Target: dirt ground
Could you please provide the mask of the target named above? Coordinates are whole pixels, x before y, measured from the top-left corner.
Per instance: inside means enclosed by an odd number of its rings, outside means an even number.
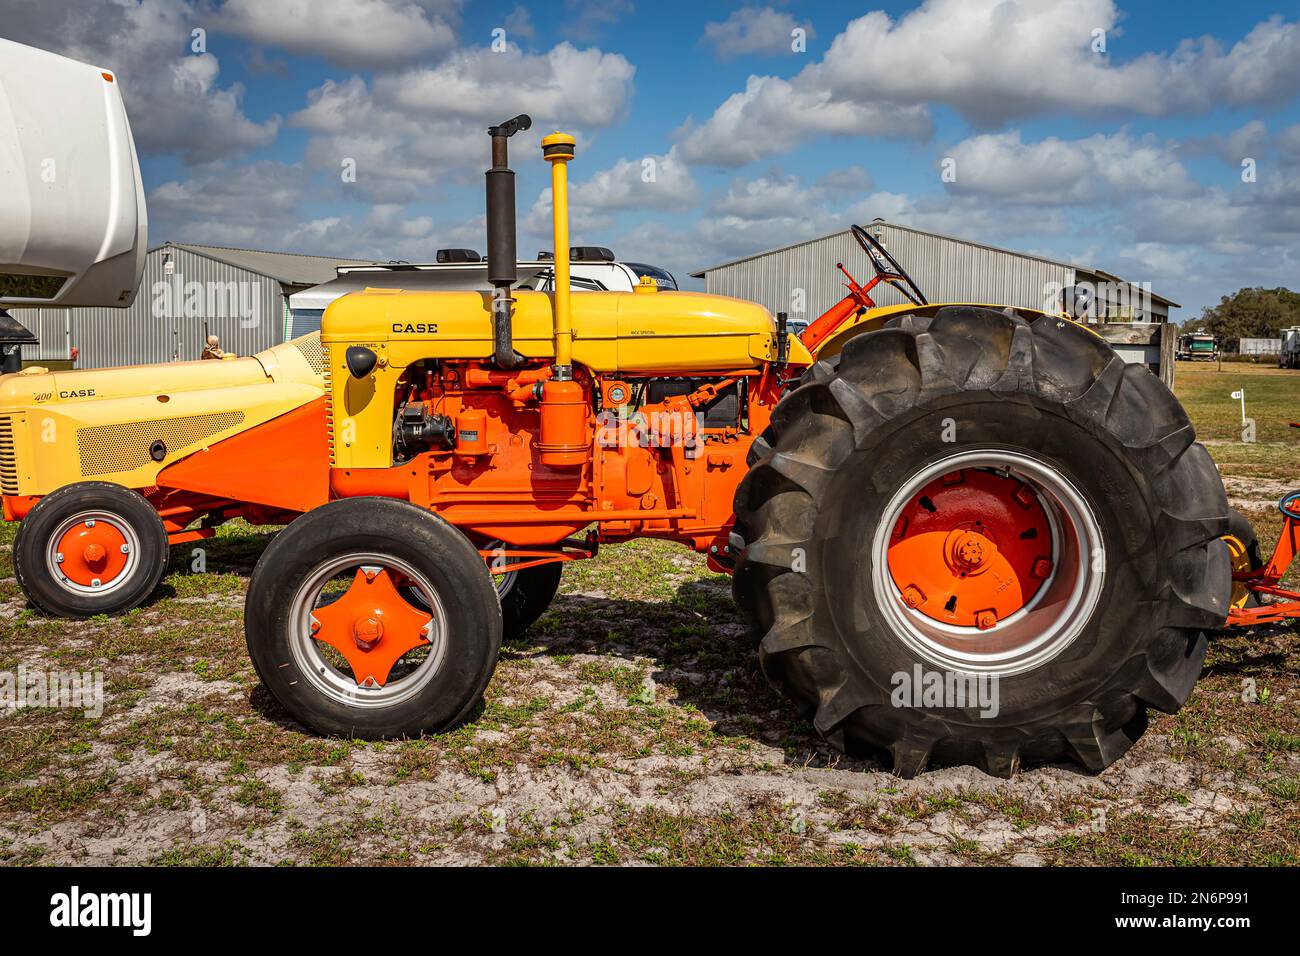
[[[206,544],[206,571],[196,573],[190,548],[174,548],[173,566],[154,600],[123,618],[72,623],[44,618],[27,608],[10,570],[7,543],[0,559],[0,670],[103,670],[106,691],[102,717],[52,707],[0,711],[0,862],[11,864],[888,864],[1296,864],[1300,858],[1300,645],[1291,629],[1281,627],[1214,640],[1204,676],[1178,716],[1153,714],[1150,731],[1126,757],[1098,776],[1065,766],[1036,767],[999,780],[968,767],[934,769],[913,780],[899,780],[876,763],[840,758],[764,682],[730,597],[729,583],[680,546],[648,541],[605,549],[596,561],[568,566],[560,598],[523,640],[506,648],[481,713],[459,730],[426,739],[381,744],[316,738],[288,720],[260,687],[247,660],[240,624],[248,573],[269,535],[237,526]],[[1295,462],[1300,433],[1248,450],[1222,436],[1211,445],[1235,502],[1258,524],[1266,551],[1281,526],[1272,503]]]

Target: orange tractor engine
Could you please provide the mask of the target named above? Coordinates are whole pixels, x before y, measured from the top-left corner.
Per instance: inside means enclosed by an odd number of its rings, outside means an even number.
[[[335,496],[379,495],[402,498],[431,509],[460,528],[488,542],[507,542],[484,550],[508,559],[542,563],[551,548],[590,525],[597,526],[578,549],[569,544],[551,554],[552,561],[587,555],[597,542],[649,536],[677,539],[709,554],[716,571],[728,568],[727,541],[735,489],[746,470],[746,456],[754,436],[765,428],[781,387],[775,376],[751,368],[708,380],[682,377],[609,375],[578,368],[569,381],[556,381],[546,361],[531,361],[507,373],[471,360],[420,364],[399,381],[394,439],[398,460],[388,468],[332,470],[332,485]]]

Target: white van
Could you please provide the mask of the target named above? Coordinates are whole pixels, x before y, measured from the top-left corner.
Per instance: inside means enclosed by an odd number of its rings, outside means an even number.
[[[438,262],[421,264],[398,263],[340,266],[335,279],[290,295],[291,338],[319,330],[323,313],[330,303],[346,294],[368,288],[397,288],[409,291],[491,291],[487,276],[487,263],[472,250],[445,249],[438,251]],[[640,263],[617,261],[609,250],[603,247],[576,247],[571,250],[570,286],[573,291],[632,291],[643,277],[649,277],[664,291],[678,291],[674,275],[660,268]],[[554,291],[554,264],[551,258],[519,262],[516,288],[543,291]]]

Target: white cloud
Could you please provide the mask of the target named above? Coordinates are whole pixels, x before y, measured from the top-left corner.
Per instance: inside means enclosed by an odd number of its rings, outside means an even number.
[[[456,43],[453,25],[460,3],[434,3],[411,0],[281,0],[272,4],[261,0],[227,0],[215,13],[213,28],[259,44],[277,47],[301,56],[318,56],[347,68],[385,68],[449,49]]]
[[[861,193],[868,191],[873,187],[873,179],[869,172],[861,166],[854,165],[841,169],[831,171],[820,176],[816,184],[832,194]]]
[[[1239,183],[1230,189],[1206,189],[1195,195],[1177,199],[1166,198],[1145,200],[1135,207],[1134,232],[1140,241],[1198,245],[1226,254],[1237,255],[1271,246],[1292,245],[1300,238],[1300,172],[1264,167],[1256,183]]]
[[[895,21],[879,10],[855,19],[835,38],[825,56],[789,79],[751,75],[744,91],[731,95],[704,124],[684,128],[684,155],[693,162],[738,165],[791,149],[815,134],[886,135],[920,136],[928,130],[928,108],[935,104],[948,106],[979,126],[993,127],[1014,119],[1054,112],[1156,116],[1201,112],[1225,106],[1252,106],[1280,103],[1300,91],[1300,25],[1274,17],[1259,24],[1227,51],[1211,37],[1184,41],[1171,53],[1147,53],[1121,63],[1093,50],[1094,31],[1103,31],[1110,49],[1117,41],[1119,15],[1113,0],[1057,0],[1051,4],[992,0],[930,0]]]
[[[264,161],[245,165],[216,164],[195,172],[189,179],[168,181],[150,191],[148,198],[156,242],[164,240],[364,258],[431,261],[437,248],[449,246],[482,247],[485,226],[482,214],[463,220],[442,221],[430,213],[399,203],[382,203],[343,209],[328,215],[311,217],[304,212],[319,195],[304,165]]]
[[[1278,134],[1275,142],[1277,147],[1284,157],[1293,161],[1300,158],[1300,123],[1289,127]]]
[[[536,120],[555,120],[592,128],[608,126],[623,118],[635,69],[623,56],[593,48],[582,50],[564,41],[543,54],[525,54],[515,46],[500,54],[483,47],[460,50],[439,64],[376,78],[374,89],[377,102],[424,116],[463,117],[482,127],[484,119],[505,118],[526,111]]]
[[[710,166],[739,166],[795,148],[810,138],[823,135],[925,138],[932,130],[932,123],[924,106],[899,106],[883,102],[860,102],[836,96],[829,90],[812,84],[769,76],[750,76],[745,90],[729,97],[704,124],[698,126],[688,121],[679,132],[684,157],[689,161]]]
[[[191,31],[197,21],[195,6],[187,0],[153,0],[144,4],[129,0],[116,0],[90,5],[74,0],[44,0],[40,3],[12,6],[4,12],[4,37],[108,68],[118,74],[137,146],[143,153],[176,153],[190,163],[208,162],[264,147],[275,141],[281,120],[278,114],[258,123],[243,113],[241,84],[219,84],[220,63],[213,54],[192,52]]]
[[[565,0],[564,7],[571,20],[559,31],[564,35],[586,40],[594,39],[607,29],[617,25],[632,15],[634,8],[633,0]]]
[[[532,39],[535,35],[535,28],[532,22],[531,16],[527,8],[520,3],[504,19],[503,26],[507,33],[507,40],[513,37],[521,37],[525,39]]]
[[[775,10],[772,6],[760,7],[745,6],[734,11],[726,20],[706,23],[703,38],[713,46],[719,58],[730,58],[750,54],[792,54],[793,30],[802,25],[809,39],[816,34],[810,24],[800,24],[788,13]]]
[[[605,228],[612,220],[611,213],[630,210],[672,211],[692,208],[699,200],[698,186],[674,148],[665,154],[621,159],[611,167],[598,171],[586,180],[571,181],[569,188],[570,217],[576,230]],[[542,191],[525,220],[524,230],[539,235],[544,235],[550,230],[552,195],[549,187]]]
[[[1300,158],[1300,123],[1283,129],[1273,134],[1262,120],[1254,119],[1228,132],[1188,138],[1183,142],[1182,149],[1189,153],[1215,155],[1230,166],[1240,168],[1243,161],[1248,158],[1263,162],[1275,155],[1290,163]]]
[[[1135,138],[1123,132],[1112,135],[1098,134],[1074,141],[1050,137],[1026,144],[1017,129],[1003,133],[978,135],[956,145],[951,152],[956,180],[947,186],[953,194],[997,196],[1009,202],[1028,204],[1085,204],[1137,194],[1191,195],[1202,188],[1191,178],[1171,147],[1151,137]]]
[[[169,180],[150,190],[147,196],[153,245],[162,240],[260,247],[272,236],[299,220],[302,204],[308,195],[308,175],[303,165],[262,161],[238,166],[228,163],[215,163],[196,171],[185,180]]]
[[[1221,105],[1273,103],[1300,90],[1300,27],[1276,17],[1258,24],[1226,53],[1214,39],[1184,40],[1173,53],[1148,53],[1119,64],[1093,50],[1093,30],[1106,30],[1108,49],[1116,43],[1118,15],[1114,0],[1057,0],[1049,4],[979,0],[930,0],[897,21],[878,11],[851,22],[833,43],[823,62],[808,69],[840,95],[873,95],[896,103],[942,102],[978,123],[992,124],[1057,109],[1087,114],[1116,110],[1154,116],[1211,109]]]
[[[634,68],[623,56],[561,43],[545,54],[527,54],[513,46],[504,54],[480,47],[457,52],[436,65],[380,76],[370,84],[356,75],[343,82],[329,81],[309,93],[307,106],[289,119],[291,123],[312,133],[306,152],[309,161],[337,175],[344,158],[356,160],[358,193],[376,202],[406,201],[446,183],[463,183],[483,169],[487,158],[486,125],[526,111],[534,120],[533,130],[515,137],[511,147],[514,155],[533,155],[544,129],[554,123],[582,131],[603,128],[623,118],[631,93]]]

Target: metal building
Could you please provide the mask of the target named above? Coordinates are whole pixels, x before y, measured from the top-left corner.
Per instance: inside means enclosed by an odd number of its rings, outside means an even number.
[[[141,287],[131,308],[10,308],[11,314],[39,337],[39,345],[23,347],[25,363],[94,368],[199,359],[207,333],[218,335],[222,349],[241,355],[251,354],[293,337],[288,300],[290,294],[335,278],[337,265],[368,263],[372,260],[334,258],[169,242],[148,251]]]
[[[1238,342],[1238,354],[1256,356],[1275,356],[1280,354],[1283,340],[1279,338],[1241,338]]]
[[[1063,291],[1085,283],[1094,294],[1089,321],[1101,322],[1168,323],[1169,310],[1179,305],[1151,291],[1148,284],[1136,285],[1104,271],[925,231],[877,219],[866,227],[915,279],[929,301],[985,302],[1055,311],[1061,309]],[[844,231],[728,262],[691,274],[705,280],[706,291],[756,301],[774,312],[787,312],[792,322],[810,322],[844,296],[843,277],[836,265],[841,262],[863,284],[872,275],[865,255],[849,230]],[[871,295],[881,305],[903,303],[903,296],[883,283]]]

